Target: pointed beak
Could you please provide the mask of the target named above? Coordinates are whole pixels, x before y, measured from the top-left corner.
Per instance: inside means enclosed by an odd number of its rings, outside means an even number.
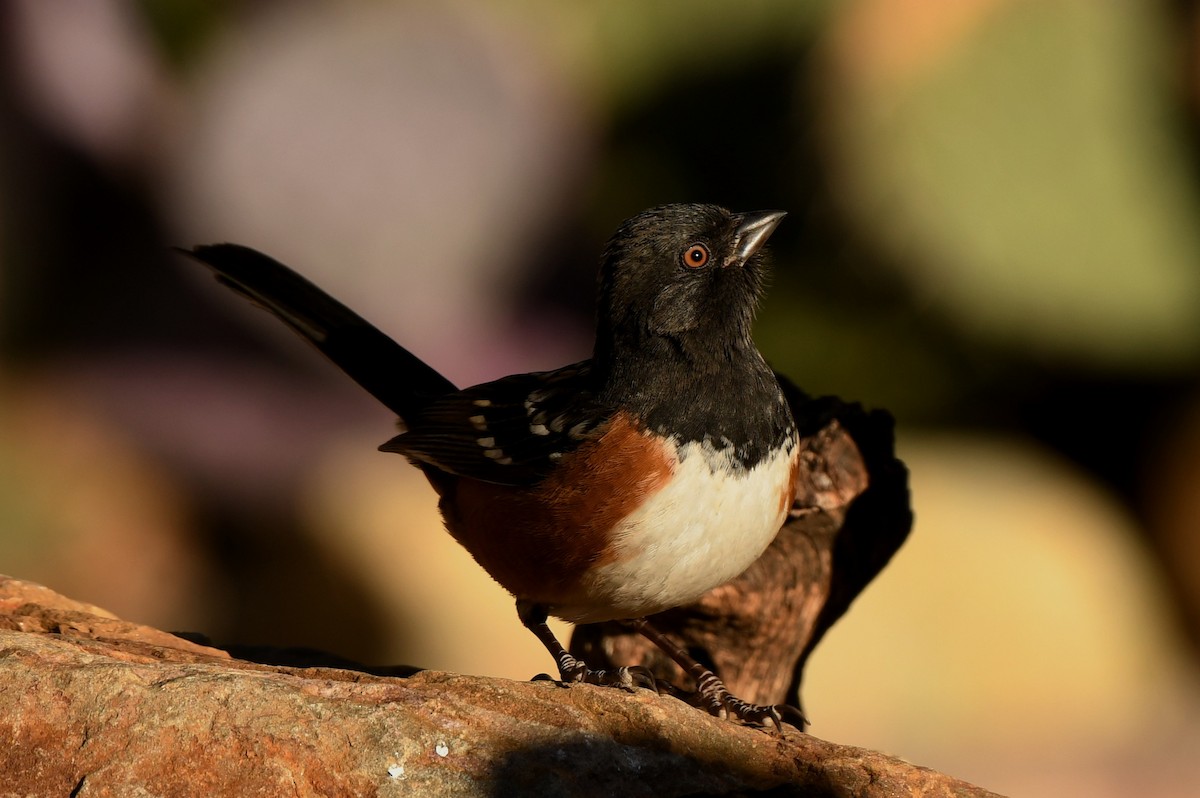
[[[725,259],[724,267],[736,264],[740,266],[759,251],[787,213],[780,211],[761,211],[743,214],[742,221],[735,234],[733,253]]]

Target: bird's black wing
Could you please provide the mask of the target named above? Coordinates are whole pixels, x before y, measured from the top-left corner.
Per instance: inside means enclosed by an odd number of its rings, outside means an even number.
[[[439,398],[426,407],[404,432],[380,447],[384,451],[402,453],[414,461],[454,474],[505,485],[530,485],[540,480],[565,456],[602,433],[612,414],[596,402],[588,360],[553,371],[516,375],[480,385]]]
[[[314,345],[336,365],[403,420],[410,419],[437,398],[457,391],[456,386],[438,372],[319,288],[284,265],[253,249],[233,244],[217,244],[180,251],[199,261],[214,271],[219,281],[271,312],[288,326]]]

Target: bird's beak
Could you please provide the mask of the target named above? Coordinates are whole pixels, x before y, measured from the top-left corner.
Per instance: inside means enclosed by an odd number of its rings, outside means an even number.
[[[727,257],[723,265],[728,266],[735,264],[740,266],[759,251],[787,213],[780,211],[761,211],[743,214],[742,221],[735,234],[733,253]]]

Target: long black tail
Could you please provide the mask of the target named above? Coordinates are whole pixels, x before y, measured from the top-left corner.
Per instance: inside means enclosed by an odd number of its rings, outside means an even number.
[[[213,269],[219,281],[266,309],[315,346],[342,370],[403,420],[411,416],[433,399],[456,390],[456,386],[438,372],[319,288],[284,265],[251,248],[232,244],[218,244],[178,250]]]

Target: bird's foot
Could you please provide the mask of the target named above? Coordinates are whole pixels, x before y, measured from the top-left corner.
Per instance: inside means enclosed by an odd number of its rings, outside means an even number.
[[[561,681],[565,683],[582,683],[615,687],[632,693],[639,687],[657,691],[659,685],[649,670],[641,666],[621,667],[611,670],[594,670],[588,667],[584,661],[564,652],[557,658]],[[540,674],[535,680],[552,678],[545,674]]]
[[[719,677],[690,653],[643,618],[625,620],[625,625],[641,634],[658,647],[696,681],[697,689],[695,693],[687,693],[664,682],[659,683],[659,694],[670,694],[723,719],[733,719],[747,724],[769,728],[779,735],[785,722],[803,732],[808,722],[799,709],[786,705],[758,705],[747,702],[731,694]]]
[[[735,719],[746,724],[769,728],[776,734],[782,734],[784,722],[802,731],[809,722],[797,708],[787,705],[760,705],[747,702],[731,694],[721,680],[710,670],[699,676],[696,692],[693,696],[691,703],[722,719]]]
[[[545,605],[518,600],[517,605],[518,614],[523,624],[534,633],[555,659],[563,683],[584,683],[617,687],[632,693],[640,686],[657,692],[658,686],[656,680],[648,669],[639,666],[618,668],[614,670],[592,670],[583,661],[569,653],[556,638],[546,622],[547,614]],[[539,674],[534,680],[551,679],[547,674]]]

